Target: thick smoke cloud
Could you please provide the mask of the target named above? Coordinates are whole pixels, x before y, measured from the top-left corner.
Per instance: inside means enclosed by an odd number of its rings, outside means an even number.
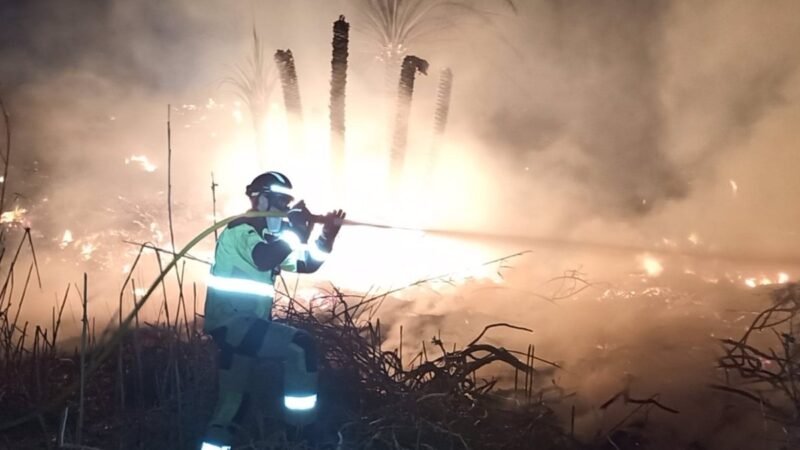
[[[797,39],[797,24],[789,2],[763,9],[744,2],[709,2],[702,6],[681,2],[609,2],[532,2],[522,5],[519,29],[508,32],[504,44],[494,39],[486,53],[489,64],[482,65],[481,80],[497,85],[508,81],[514,90],[481,89],[473,92],[481,108],[487,145],[516,154],[519,163],[541,167],[537,174],[554,170],[585,188],[582,206],[604,216],[640,216],[686,198],[697,187],[703,189],[719,173],[714,169],[720,158],[731,154],[765,118],[789,102],[784,93],[795,80],[798,58],[786,43]]]

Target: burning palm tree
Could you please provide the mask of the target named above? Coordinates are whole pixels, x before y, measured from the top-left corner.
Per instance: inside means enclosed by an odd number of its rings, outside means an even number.
[[[275,61],[279,71],[284,97],[285,106],[288,114],[293,117],[298,119],[302,119],[302,109],[297,75],[293,55],[290,49],[285,50],[277,50],[274,56]]]
[[[333,154],[334,163],[337,168],[341,170],[344,164],[345,142],[345,95],[349,38],[349,23],[345,21],[345,17],[341,14],[333,26],[332,55],[331,66],[330,97],[331,150]]]
[[[438,159],[439,147],[446,128],[449,112],[453,78],[452,72],[448,67],[441,71],[437,90],[436,109],[434,115],[434,124],[433,141],[430,155],[428,163],[428,174],[430,175]]]
[[[477,7],[478,2],[474,0],[355,0],[365,20],[366,26],[365,30],[378,45],[378,59],[385,63],[387,89],[393,85],[396,71],[411,45],[427,37],[457,26],[459,21],[470,16],[482,19],[488,19],[489,13]],[[499,0],[516,14],[517,9],[513,0]]]
[[[394,187],[397,187],[405,160],[410,110],[412,101],[416,71],[427,74],[429,64],[425,60],[412,55],[405,57],[402,65],[401,74],[398,90],[397,106],[394,132],[390,157],[391,171],[390,171]]]
[[[392,86],[395,86],[397,70],[411,47],[427,38],[456,27],[467,19],[472,18],[487,22],[491,17],[489,12],[477,6],[487,4],[486,0],[481,3],[477,0],[355,0],[359,6],[358,11],[364,16],[365,32],[372,37],[378,48],[378,58],[385,66],[385,79],[386,99],[390,99]],[[391,154],[393,171],[399,170],[398,164],[402,164],[405,152],[405,142],[408,124],[407,110],[410,106],[410,95],[398,94]],[[435,127],[443,130],[449,107],[449,87],[446,96],[442,97],[445,91],[440,91],[441,100],[438,105]],[[514,0],[499,0],[502,4],[514,13],[518,12]],[[388,103],[385,109],[389,114],[390,110]],[[401,91],[405,82],[401,80]],[[444,84],[449,86],[450,80]]]
[[[281,50],[277,50],[274,56],[275,61],[279,71],[287,117],[289,123],[290,133],[294,149],[297,150],[301,148],[302,140],[302,106],[300,96],[297,74],[294,59],[291,50],[287,49],[286,51]]]
[[[266,171],[267,161],[263,124],[268,112],[269,100],[276,81],[274,74],[265,63],[263,47],[255,27],[253,27],[253,50],[245,65],[237,65],[232,76],[226,78],[224,82],[232,84],[236,88],[237,94],[250,111],[255,140],[255,147],[257,160],[261,169]]]

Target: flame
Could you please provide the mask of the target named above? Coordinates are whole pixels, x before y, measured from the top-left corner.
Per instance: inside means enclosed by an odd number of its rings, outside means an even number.
[[[92,243],[86,243],[81,246],[81,254],[85,261],[91,260],[92,254],[96,249],[97,247]]]
[[[158,167],[151,163],[148,158],[144,155],[133,155],[130,157],[125,159],[125,164],[128,165],[132,163],[137,163],[147,172],[154,172],[156,169]]]
[[[64,233],[60,244],[59,245],[61,249],[63,249],[67,247],[74,240],[73,237],[72,233],[68,228]]]
[[[496,284],[503,283],[503,278],[498,272],[498,264],[484,264],[499,257],[491,248],[481,244],[429,235],[422,232],[402,230],[386,230],[352,227],[342,231],[336,248],[326,263],[325,275],[337,285],[356,291],[380,290],[419,285],[420,280],[429,280],[423,287],[440,292],[449,290],[469,282],[491,283]]]
[[[732,179],[730,179],[729,182],[731,187],[732,195],[735,196],[738,194],[739,187],[736,181]]]
[[[280,161],[280,169],[291,178],[296,200],[304,199],[312,212],[319,214],[343,207],[352,219],[398,226],[441,228],[448,226],[469,229],[486,220],[480,202],[492,189],[490,182],[479,176],[469,176],[469,180],[455,180],[452,176],[434,177],[431,183],[422,183],[410,175],[402,190],[402,198],[391,197],[388,187],[389,155],[376,150],[375,142],[385,142],[380,114],[363,119],[358,133],[348,134],[346,161],[342,173],[333,173],[328,118],[324,115],[305,117],[301,136],[295,136],[283,107],[278,103],[271,105],[263,123],[265,150],[272,161]],[[443,290],[466,283],[503,283],[497,264],[482,265],[505,255],[485,243],[470,242],[415,231],[345,227],[338,237],[335,249],[317,276],[349,291],[364,292],[403,287],[430,278],[440,280],[425,284],[425,289]],[[251,206],[242,188],[260,172],[255,160],[251,130],[240,128],[218,153],[213,165],[217,184],[217,219],[240,214]],[[461,143],[442,143],[440,167],[448,167],[448,174],[483,174],[481,162],[466,156]],[[408,170],[413,173],[422,163],[409,158]],[[234,103],[231,108],[235,118],[241,106]],[[338,186],[333,183],[337,180],[344,180]]]
[[[757,277],[749,277],[744,279],[744,284],[750,288],[754,288],[760,286],[768,286],[776,284],[783,284],[789,282],[791,278],[789,274],[785,272],[780,272],[773,278],[762,274]]]
[[[651,255],[647,254],[643,254],[639,256],[641,268],[646,272],[648,276],[653,277],[657,277],[662,273],[664,269],[662,263],[657,259]]]
[[[26,209],[15,206],[14,210],[10,211],[3,212],[0,216],[0,224],[25,224],[25,216],[28,211]]]
[[[156,222],[151,222],[149,228],[151,232],[156,243],[160,243],[163,242],[164,238],[164,234],[163,233]]]

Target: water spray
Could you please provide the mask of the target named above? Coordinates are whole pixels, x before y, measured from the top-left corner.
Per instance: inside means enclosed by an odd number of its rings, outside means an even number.
[[[577,250],[589,250],[601,252],[632,254],[646,253],[663,256],[679,256],[702,260],[723,260],[735,262],[758,263],[768,263],[794,265],[800,265],[800,257],[793,255],[781,255],[755,254],[747,252],[717,252],[697,249],[662,248],[640,245],[585,240],[554,236],[530,236],[487,231],[476,231],[452,229],[407,227],[345,219],[336,221],[339,225],[346,226],[365,227],[396,231],[414,232],[472,241],[488,241],[522,245]],[[312,222],[324,225],[331,220],[327,217],[319,215],[312,215]]]

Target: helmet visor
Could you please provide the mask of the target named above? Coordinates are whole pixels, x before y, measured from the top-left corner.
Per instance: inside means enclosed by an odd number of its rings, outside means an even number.
[[[272,192],[268,196],[271,209],[272,207],[281,211],[289,211],[289,204],[295,199],[290,195]]]

